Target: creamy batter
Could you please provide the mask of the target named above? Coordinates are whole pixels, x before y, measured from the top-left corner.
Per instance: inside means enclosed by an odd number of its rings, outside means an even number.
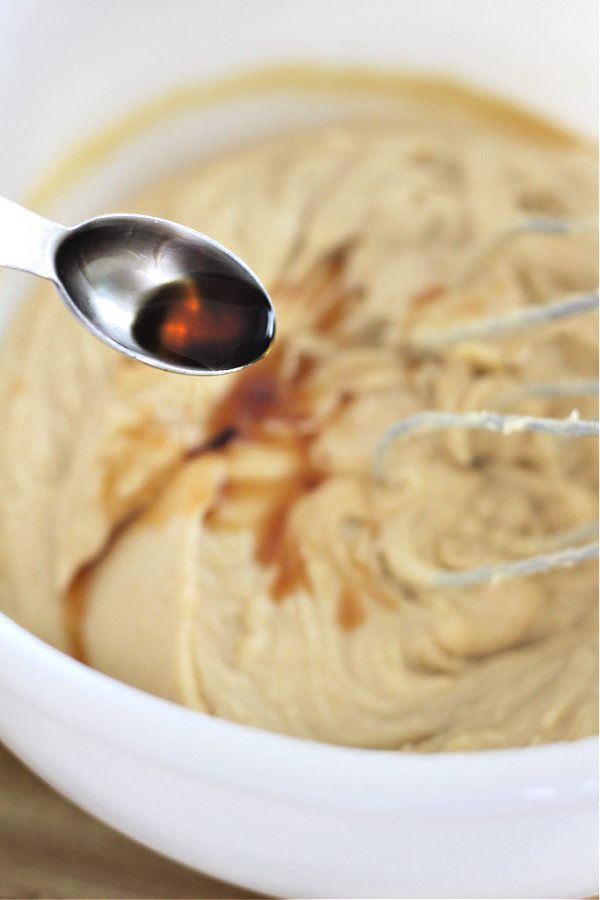
[[[243,373],[217,378],[177,377],[128,360],[95,340],[70,317],[46,285],[21,310],[0,356],[0,607],[43,639],[123,681],[200,710],[250,725],[323,741],[367,747],[441,750],[516,746],[581,737],[597,732],[597,569],[593,564],[467,590],[424,588],[416,575],[424,565],[460,570],[546,551],[558,535],[597,518],[597,450],[593,439],[568,442],[533,434],[491,435],[454,429],[402,439],[389,449],[384,481],[372,476],[375,447],[386,427],[420,410],[520,412],[531,415],[596,417],[590,398],[515,398],[524,385],[597,376],[597,316],[566,320],[501,340],[476,340],[434,354],[414,351],[410,335],[553,300],[597,285],[597,250],[591,236],[522,235],[474,270],[472,265],[496,233],[535,216],[583,220],[595,212],[597,165],[590,148],[541,138],[447,111],[443,121],[425,109],[394,124],[352,124],[274,137],[215,160],[132,201],[130,210],[168,218],[205,232],[243,258],[270,290],[279,325],[273,353]]]

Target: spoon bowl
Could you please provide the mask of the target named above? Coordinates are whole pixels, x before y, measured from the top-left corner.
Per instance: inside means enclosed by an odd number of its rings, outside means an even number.
[[[117,350],[144,363],[173,372],[188,374],[225,374],[239,370],[263,357],[270,347],[275,333],[275,315],[269,296],[257,278],[244,263],[220,244],[193,230],[165,220],[145,216],[115,215],[97,217],[72,228],[63,228],[0,197],[0,264],[29,271],[52,280],[65,306],[93,335]]]

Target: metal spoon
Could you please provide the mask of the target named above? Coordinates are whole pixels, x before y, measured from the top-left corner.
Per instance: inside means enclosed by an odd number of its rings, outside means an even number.
[[[144,363],[173,372],[192,374],[221,374],[236,371],[260,359],[266,353],[275,335],[275,316],[271,302],[261,283],[242,261],[210,238],[183,226],[147,216],[111,215],[91,219],[69,229],[39,216],[6,199],[0,198],[0,265],[20,269],[52,281],[66,307],[85,328],[109,346]]]

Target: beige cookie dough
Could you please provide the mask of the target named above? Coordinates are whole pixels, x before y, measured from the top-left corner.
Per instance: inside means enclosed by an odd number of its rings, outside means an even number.
[[[426,588],[418,579],[424,565],[460,570],[546,551],[561,533],[597,519],[597,447],[592,439],[567,442],[532,434],[495,435],[453,430],[405,438],[389,448],[384,480],[373,478],[374,451],[385,428],[420,410],[524,412],[531,415],[596,417],[591,398],[517,398],[524,385],[597,376],[597,316],[573,318],[501,340],[474,340],[434,355],[411,348],[411,335],[596,288],[597,252],[593,235],[524,235],[507,243],[474,272],[473,265],[496,234],[528,218],[547,217],[583,220],[596,212],[596,155],[583,144],[547,140],[446,111],[444,121],[424,110],[393,123],[342,125],[270,138],[212,161],[133,200],[130,209],[172,219],[207,233],[244,259],[271,292],[278,320],[275,350],[244,373],[216,379],[169,375],[126,359],[93,339],[63,309],[50,288],[41,288],[19,313],[0,354],[0,607],[35,634],[120,680],[217,716],[305,738],[364,747],[439,750],[518,746],[587,736],[597,731],[597,570],[594,564],[462,590]]]

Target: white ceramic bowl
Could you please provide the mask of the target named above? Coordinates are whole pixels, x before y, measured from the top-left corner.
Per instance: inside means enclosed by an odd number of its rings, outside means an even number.
[[[509,751],[424,755],[345,749],[292,739],[217,720],[145,694],[80,665],[0,616],[0,735],[7,745],[52,785],[99,818],[158,851],[211,874],[273,895],[300,897],[580,897],[597,892],[597,739]],[[271,97],[267,102],[209,106],[201,112],[184,100],[169,116],[169,128],[140,127],[138,137],[121,141],[118,153],[107,153],[99,142],[88,146],[88,166],[78,169],[81,156],[71,156],[62,190],[56,165],[69,147],[156,94],[261,64],[296,60],[432,70],[458,75],[523,101],[593,135],[595,130],[596,4],[542,0],[482,4],[479,0],[343,3],[332,0],[226,2],[131,0],[73,3],[0,0],[0,122],[0,194],[24,201],[43,173],[55,171],[52,190],[33,192],[45,209],[69,223],[93,213],[167,168],[176,168],[197,156],[285,124],[346,115],[344,107],[328,98]],[[31,283],[28,276],[12,272],[1,280],[0,324]]]

